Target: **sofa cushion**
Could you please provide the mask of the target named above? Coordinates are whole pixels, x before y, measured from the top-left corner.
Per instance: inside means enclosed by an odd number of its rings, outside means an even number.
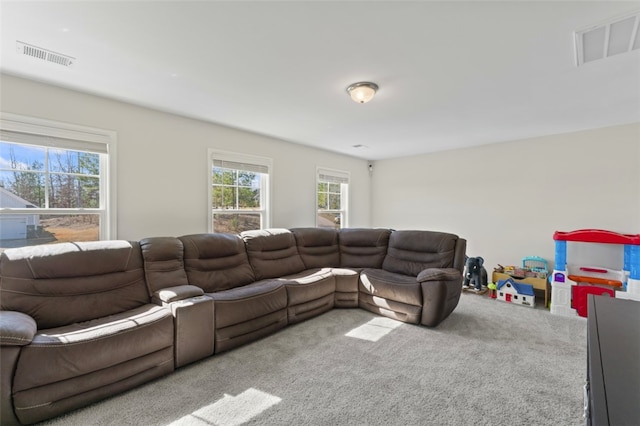
[[[298,252],[294,236],[292,232],[286,229],[269,229],[265,230],[245,231],[240,234],[245,242],[248,258],[255,274],[257,280],[273,278],[278,278],[303,271],[305,269],[305,265]]]
[[[415,277],[395,273],[380,269],[365,269],[361,272],[360,279],[360,292],[381,298],[421,307],[423,303],[421,285],[417,282]]]
[[[448,233],[425,231],[413,231],[394,231],[390,234],[388,249],[383,263],[382,268],[388,271],[415,277],[423,270],[429,268],[453,268],[456,244],[458,237]]]
[[[306,270],[300,273],[286,276],[282,278],[287,290],[289,307],[324,297],[322,296],[333,295],[336,289],[335,278],[330,268],[316,268],[314,269]]]
[[[145,305],[130,311],[78,324],[39,331],[30,345],[23,347],[16,368],[13,385],[13,398],[16,414],[22,423],[33,423],[65,412],[130,388],[136,385],[172,371],[174,366],[173,349],[173,319],[169,310],[153,305]]]
[[[286,288],[288,297],[287,314],[289,324],[297,323],[331,310],[335,304],[335,300],[336,280],[331,268],[316,268],[306,270],[300,273],[286,276],[282,278]]]
[[[150,294],[145,281],[141,252],[138,242],[116,241],[64,243],[4,250],[0,258],[0,268],[2,297],[0,303],[2,309],[22,312],[32,317],[40,329],[52,328],[112,315],[139,307],[150,302]]]
[[[14,392],[16,392],[66,380],[81,375],[104,369],[135,358],[169,347],[173,347],[173,321],[170,311],[159,306],[148,304],[126,312],[81,323],[38,331],[31,344],[23,348],[16,370],[14,382]],[[38,366],[38,374],[33,374],[34,366]]]
[[[419,306],[411,305],[375,296],[369,294],[361,293],[358,300],[358,306],[362,309],[400,321],[407,323],[416,324],[420,323],[422,308]]]
[[[274,280],[264,280],[243,286],[208,294],[214,301],[215,331],[215,353],[222,352],[244,344],[273,333],[287,325],[287,293],[282,281]]]
[[[294,228],[290,230],[294,235],[299,253],[307,269],[315,268],[334,267],[338,267],[340,263],[340,255],[338,241],[338,230],[329,228]]]
[[[167,287],[173,287],[187,285],[188,281],[184,266],[184,251],[183,244],[179,239],[171,237],[153,237],[140,240],[140,244],[144,262],[145,275],[147,283],[152,293]]]
[[[333,268],[332,271],[336,282],[335,301],[334,306],[340,308],[351,308],[358,307],[358,302],[359,270],[343,268]]]
[[[248,260],[244,242],[238,235],[216,233],[214,234],[196,234],[179,237],[183,244],[185,268],[190,284],[200,287],[206,292],[213,292],[226,290],[255,282],[255,276]]]
[[[391,230],[387,229],[342,228],[339,232],[340,260],[340,266],[344,268],[381,268],[384,258],[386,254]]]
[[[214,301],[215,328],[218,329],[249,321],[269,314],[277,311],[286,309],[287,305],[287,294],[283,282],[274,280],[263,280],[247,285],[213,293],[207,293]]]
[[[66,278],[99,275],[125,271],[134,250],[133,246],[128,241],[114,240],[111,241],[75,242],[31,246],[14,249],[9,249],[3,252],[3,257],[10,261],[3,264],[3,273],[9,276],[17,276],[38,279]]]

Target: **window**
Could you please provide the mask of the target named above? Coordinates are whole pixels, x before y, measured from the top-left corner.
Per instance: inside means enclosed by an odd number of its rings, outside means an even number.
[[[317,219],[316,223],[317,227],[339,228],[348,226],[348,197],[349,173],[341,171],[319,168],[317,168]]]
[[[3,113],[0,123],[0,248],[5,248],[68,241],[89,241],[112,238],[115,234],[115,219],[111,213],[109,168],[114,166],[111,160],[115,147],[115,132],[77,126]]]
[[[269,176],[272,166],[271,159],[221,151],[209,150],[210,167],[209,165],[211,187],[209,192],[210,210],[209,231],[223,233],[239,233],[243,231],[269,228]]]

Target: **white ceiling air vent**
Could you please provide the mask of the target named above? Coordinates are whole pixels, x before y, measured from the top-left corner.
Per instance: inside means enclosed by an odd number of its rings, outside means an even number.
[[[67,67],[72,67],[76,60],[76,58],[66,55],[58,53],[39,47],[18,41],[16,41],[18,53]]]
[[[627,14],[596,24],[575,32],[576,65],[579,66],[592,61],[606,58],[618,54],[640,49],[640,33],[639,29],[640,21],[640,10]]]

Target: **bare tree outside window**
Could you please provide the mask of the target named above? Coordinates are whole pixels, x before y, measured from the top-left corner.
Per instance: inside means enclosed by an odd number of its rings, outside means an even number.
[[[0,207],[4,209],[0,218],[2,229],[0,233],[0,247],[4,248],[55,242],[99,240],[100,236],[100,212],[91,213],[91,209],[100,209],[100,154],[95,153],[0,141]],[[25,213],[23,209],[33,209],[33,213]]]
[[[212,185],[211,194],[213,217],[213,232],[238,234],[247,230],[261,229],[264,211],[263,200],[263,190],[265,183],[266,174],[245,170],[212,166]]]

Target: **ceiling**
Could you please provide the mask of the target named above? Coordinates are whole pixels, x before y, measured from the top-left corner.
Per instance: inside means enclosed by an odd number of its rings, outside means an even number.
[[[386,159],[635,122],[640,122],[640,49],[576,67],[573,31],[640,9],[640,1],[497,1],[410,1],[196,1],[1,1],[1,72],[324,149],[370,160]],[[18,54],[16,40],[77,58],[70,68]],[[375,98],[367,104],[356,104],[346,95],[346,86],[357,81],[372,81],[381,86]]]

